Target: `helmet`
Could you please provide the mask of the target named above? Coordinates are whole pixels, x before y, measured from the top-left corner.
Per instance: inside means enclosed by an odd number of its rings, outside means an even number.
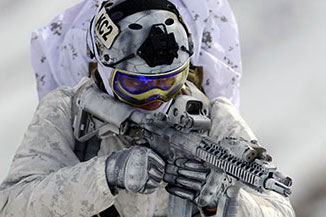
[[[134,106],[151,110],[158,108],[162,103],[168,101],[177,94],[186,80],[189,69],[189,60],[193,49],[191,36],[178,11],[174,5],[170,2],[165,0],[112,0],[110,1],[104,1],[97,14],[93,19],[90,30],[94,54],[99,64],[98,68],[105,87],[108,92],[111,92],[121,100]]]

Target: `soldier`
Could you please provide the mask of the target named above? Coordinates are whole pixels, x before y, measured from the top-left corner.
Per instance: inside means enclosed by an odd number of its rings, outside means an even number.
[[[194,53],[190,59],[191,63],[197,66],[201,66],[205,71],[202,76],[198,76],[198,82],[210,100],[222,95],[227,98],[237,107],[239,107],[239,84],[242,72],[242,66],[240,54],[239,39],[237,26],[235,18],[227,0],[204,0],[200,1],[192,0],[183,1],[177,0],[171,0],[181,13],[183,19],[192,34],[194,45]],[[91,43],[85,43],[89,23],[93,17],[102,0],[89,1],[85,0],[80,3],[64,11],[55,18],[46,26],[36,30],[32,33],[31,50],[32,65],[34,69],[36,77],[39,98],[41,99],[52,90],[60,86],[74,86],[78,84],[82,77],[89,77],[89,62],[96,62],[93,57],[87,54],[87,47],[92,47]]]
[[[91,78],[83,78],[76,87],[60,87],[43,98],[25,135],[24,139],[15,156],[8,176],[0,187],[0,216],[121,216],[125,217],[166,216],[169,211],[168,193],[193,201],[193,216],[295,216],[288,199],[272,192],[257,193],[244,188],[236,192],[236,204],[225,204],[225,210],[216,210],[223,197],[226,197],[222,180],[223,174],[208,168],[198,161],[181,158],[168,166],[177,172],[172,174],[166,170],[167,164],[158,154],[145,145],[132,145],[133,136],[123,136],[108,132],[92,136],[84,143],[77,141],[73,131],[78,127],[75,122],[77,115],[80,95],[88,88],[99,88],[101,92],[139,109],[144,112],[167,111],[174,97],[181,92],[192,95],[207,103],[209,99],[192,82],[186,81],[189,73],[190,60],[193,50],[191,35],[177,9],[171,2],[163,0],[118,0],[114,1],[102,1],[88,27],[87,39],[90,55],[96,60],[97,66],[91,70]],[[218,114],[217,108],[223,105],[230,109],[230,114],[236,110],[227,99],[220,98],[210,101],[212,125],[210,136],[215,139],[224,135],[228,128],[219,123],[235,124],[239,125],[235,134],[249,140],[254,139],[254,135],[238,115],[233,122],[228,121],[231,116]],[[99,121],[90,112],[85,119],[86,123],[98,127]],[[120,111],[115,111],[118,117]]]

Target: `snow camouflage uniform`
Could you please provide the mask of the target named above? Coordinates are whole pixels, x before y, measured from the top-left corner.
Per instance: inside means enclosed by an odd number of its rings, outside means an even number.
[[[89,79],[83,79],[75,88],[62,87],[51,93],[42,100],[26,133],[24,139],[15,156],[8,176],[0,188],[0,216],[92,216],[106,209],[114,204],[121,216],[166,216],[167,202],[167,193],[162,185],[154,194],[146,195],[122,191],[114,197],[108,187],[105,176],[105,161],[108,155],[117,150],[130,146],[126,137],[109,134],[103,136],[99,151],[96,157],[81,163],[74,153],[75,140],[72,131],[72,124],[74,115],[76,111],[75,104],[75,96],[83,88],[94,82]],[[238,216],[295,216],[288,199],[272,192],[260,194],[249,189],[240,189],[238,199],[239,205],[237,209]],[[237,129],[236,134],[245,138],[251,139],[255,138],[240,117],[236,122],[231,112],[223,113],[214,112],[225,106],[231,110],[237,111],[228,100],[221,98],[211,100],[213,125],[210,135],[216,139],[230,134],[225,130],[233,126]],[[196,87],[191,86],[190,92],[197,93]]]

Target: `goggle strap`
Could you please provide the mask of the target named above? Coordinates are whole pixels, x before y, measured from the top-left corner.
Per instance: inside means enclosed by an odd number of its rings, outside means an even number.
[[[116,62],[109,64],[102,63],[105,65],[105,66],[113,68],[113,66],[114,66],[122,62],[132,58],[135,57],[135,54],[133,53],[125,57],[120,60],[119,60]]]

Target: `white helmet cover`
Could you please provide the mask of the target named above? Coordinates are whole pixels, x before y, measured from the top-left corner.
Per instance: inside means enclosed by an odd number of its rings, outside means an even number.
[[[133,73],[158,74],[173,70],[183,65],[190,57],[192,50],[192,43],[190,35],[177,10],[173,4],[168,1],[162,0],[118,0],[114,1],[107,1],[103,3],[92,23],[93,27],[93,44],[93,49],[97,60],[105,66],[117,68]],[[168,40],[163,40],[162,44],[166,47],[166,42],[171,45],[170,52],[166,54],[168,60],[164,61],[165,56],[158,58],[153,57],[156,53],[151,51],[161,45],[158,39],[166,36],[170,36]],[[158,33],[158,38],[151,39],[149,35],[154,32]],[[158,50],[158,54],[162,50]],[[151,45],[152,42],[152,47],[146,45]]]

